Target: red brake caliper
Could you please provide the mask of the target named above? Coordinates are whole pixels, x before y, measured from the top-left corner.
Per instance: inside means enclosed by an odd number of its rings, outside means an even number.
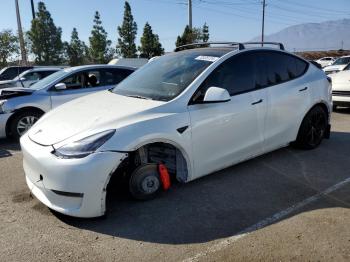
[[[158,170],[163,189],[165,191],[169,189],[171,185],[170,177],[167,169],[165,165],[163,164],[159,164],[158,166]]]

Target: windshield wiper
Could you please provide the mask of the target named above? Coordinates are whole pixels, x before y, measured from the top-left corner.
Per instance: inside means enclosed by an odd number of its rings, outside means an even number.
[[[129,97],[141,99],[150,100],[154,100],[151,98],[138,95],[127,95],[127,97]]]

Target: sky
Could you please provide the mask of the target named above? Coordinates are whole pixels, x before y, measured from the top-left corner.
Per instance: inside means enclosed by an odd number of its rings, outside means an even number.
[[[209,26],[211,41],[247,41],[261,34],[262,0],[193,0],[193,26],[200,27],[206,22]],[[124,7],[124,1],[120,0],[43,0],[51,14],[56,26],[60,26],[63,30],[62,39],[69,42],[72,29],[76,26],[80,38],[87,43],[92,27],[95,10],[100,12],[103,25],[115,47],[118,37],[117,28],[122,22]],[[318,22],[350,18],[350,0],[266,0],[266,13],[265,34],[271,34],[292,25],[310,22]],[[159,35],[162,44],[166,51],[170,51],[174,49],[177,35],[181,34],[188,21],[187,0],[129,0],[134,18],[138,26],[137,46],[144,26],[147,20],[151,25],[155,33]],[[4,29],[11,29],[16,33],[17,27],[15,12],[15,0],[1,0],[2,8],[0,19],[0,31]],[[19,0],[23,30],[29,30],[32,17],[30,5],[30,0]],[[35,6],[40,0],[34,0]]]

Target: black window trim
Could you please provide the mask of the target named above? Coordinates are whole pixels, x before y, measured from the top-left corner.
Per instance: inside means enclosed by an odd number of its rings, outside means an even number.
[[[268,52],[272,52],[286,55],[292,57],[301,61],[305,63],[306,65],[305,69],[302,74],[292,79],[291,79],[281,82],[274,84],[268,85],[260,88],[256,88],[236,93],[234,95],[230,95],[230,97],[252,92],[263,89],[282,84],[295,80],[305,75],[309,68],[310,64],[309,62],[295,55],[285,52],[278,50],[263,49],[259,50],[249,50],[237,53],[232,56],[229,57],[212,70],[206,78],[201,82],[199,86],[193,94],[190,99],[187,105],[206,104],[208,103],[202,101],[194,102],[193,99],[197,92],[198,92],[202,85],[213,72],[221,65],[230,59],[245,54],[255,53]]]

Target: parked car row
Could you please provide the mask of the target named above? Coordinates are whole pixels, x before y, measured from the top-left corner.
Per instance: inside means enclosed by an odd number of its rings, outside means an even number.
[[[332,81],[332,93],[333,105],[333,109],[336,110],[338,106],[341,106],[350,107],[350,64],[348,64],[342,71],[334,74],[330,74],[329,77],[331,77]]]
[[[276,149],[292,144],[304,149],[314,149],[330,135],[331,93],[331,82],[324,72],[311,63],[284,50],[282,43],[275,43],[279,48],[265,47],[251,47],[251,43],[197,43],[191,46],[179,47],[176,51],[157,58],[134,72],[129,68],[101,66],[71,68],[56,72],[28,88],[3,90],[0,99],[3,99],[0,117],[2,134],[20,136],[26,182],[32,193],[48,207],[64,214],[80,217],[102,216],[106,210],[106,200],[114,181],[121,179],[127,183],[130,193],[134,198],[143,200],[155,197],[161,189],[166,190],[175,181],[185,183],[232,165]],[[43,113],[48,111],[32,128],[28,129]],[[90,90],[96,93],[84,97]],[[115,69],[119,74],[112,74]]]
[[[135,68],[107,65],[91,65],[87,66],[81,66],[57,70],[45,69],[47,74],[51,74],[31,86],[11,88],[7,88],[0,90],[0,137],[12,137],[17,139],[27,131],[43,114],[56,107],[66,102],[88,94],[112,88],[133,72]],[[35,73],[42,69],[31,69],[28,74]]]
[[[22,87],[27,88],[42,79],[62,69],[63,68],[55,67],[38,67],[40,68],[35,68],[29,69],[23,72],[19,75],[15,77],[11,80],[4,80],[0,81],[0,89],[2,89],[12,87]]]

